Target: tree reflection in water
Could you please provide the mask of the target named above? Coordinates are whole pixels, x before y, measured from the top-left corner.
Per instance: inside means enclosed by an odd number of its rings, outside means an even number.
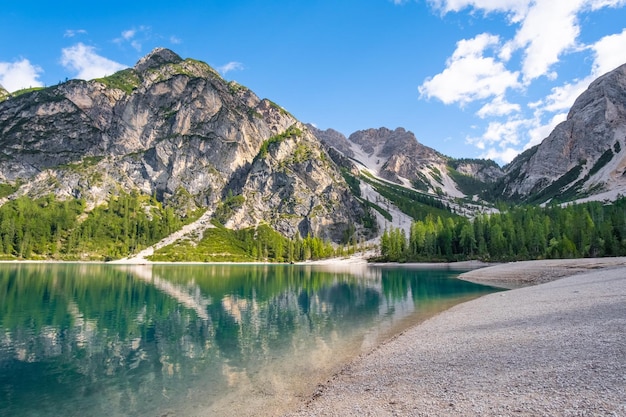
[[[216,415],[227,408],[231,413],[251,407],[259,410],[305,391],[322,375],[359,351],[367,335],[383,323],[414,314],[421,305],[442,299],[450,299],[489,291],[483,287],[451,279],[449,272],[367,268],[358,272],[325,270],[306,266],[272,265],[174,265],[120,266],[96,264],[0,264],[0,401],[3,405],[0,415],[127,415],[161,414],[165,411],[188,414],[194,410],[212,410]]]

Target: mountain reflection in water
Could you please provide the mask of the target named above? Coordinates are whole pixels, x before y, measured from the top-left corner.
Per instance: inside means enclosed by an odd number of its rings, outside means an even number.
[[[270,414],[278,412],[312,391],[316,385],[346,361],[428,315],[463,300],[494,290],[455,279],[456,271],[365,267],[354,270],[334,270],[320,267],[284,265],[154,265],[132,266],[93,264],[0,264],[0,405],[0,416],[90,415],[94,416],[183,414],[188,415]]]

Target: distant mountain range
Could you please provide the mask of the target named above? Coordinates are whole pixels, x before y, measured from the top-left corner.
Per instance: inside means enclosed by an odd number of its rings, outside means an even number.
[[[228,82],[206,64],[192,59],[183,59],[170,50],[157,48],[132,67],[99,80],[72,80],[52,87],[24,90],[10,94],[0,87],[0,195],[3,203],[22,196],[39,197],[52,194],[61,199],[83,198],[88,211],[122,192],[150,195],[182,216],[194,210],[206,210],[229,228],[237,229],[266,223],[286,237],[314,235],[338,242],[353,237],[372,239],[397,212],[396,220],[406,215],[377,186],[405,188],[411,197],[422,195],[430,205],[468,214],[487,208],[498,200],[534,203],[574,201],[581,198],[613,200],[626,192],[626,64],[597,79],[576,101],[567,118],[541,144],[530,149],[502,168],[491,160],[453,159],[419,143],[413,133],[400,128],[393,130],[385,128],[357,131],[347,137],[331,129],[323,131],[302,123],[274,102],[258,98],[252,91],[234,82]],[[374,227],[368,219],[376,217],[380,227]]]
[[[599,78],[577,99],[569,113],[566,121],[559,124],[543,142],[521,154],[505,167],[501,168],[491,161],[471,159],[453,159],[440,154],[435,150],[419,143],[413,134],[401,128],[392,131],[385,128],[364,130],[353,133],[348,138],[331,129],[324,131],[309,127],[321,141],[343,153],[362,168],[381,178],[426,192],[453,197],[477,195],[488,202],[497,199],[538,203],[587,199],[613,200],[619,195],[626,195],[626,91],[626,64]]]

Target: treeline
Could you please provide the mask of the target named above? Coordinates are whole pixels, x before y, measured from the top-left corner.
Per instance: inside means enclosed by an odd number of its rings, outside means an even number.
[[[274,230],[266,224],[239,230],[231,230],[214,221],[214,227],[206,230],[200,242],[178,241],[157,251],[149,258],[154,261],[207,262],[292,262],[323,259],[335,256],[343,256],[355,253],[361,248],[356,241],[346,245],[335,246],[329,241],[319,237],[309,236],[302,238],[298,234],[293,238],[287,238]]]
[[[69,254],[91,253],[103,255],[106,260],[120,258],[136,252],[159,241],[182,227],[185,223],[174,211],[172,207],[164,207],[153,197],[135,193],[131,194],[122,194],[112,199],[105,205],[97,207],[91,211],[85,220],[78,225],[70,234],[67,241],[66,250]]]
[[[26,259],[38,255],[47,256],[61,253],[69,231],[75,228],[77,223],[77,216],[84,211],[84,202],[80,200],[72,200],[61,202],[50,196],[45,198],[34,200],[24,197],[8,202],[0,207],[0,238],[1,242],[0,253],[8,257],[22,258]]]
[[[530,259],[617,256],[626,256],[626,197],[610,205],[594,202],[563,207],[557,206],[546,207],[528,206],[513,207],[505,211],[489,215],[481,215],[473,219],[429,216],[412,224],[409,237],[400,229],[385,230],[381,240],[381,257],[388,261],[458,260],[477,259],[492,261],[506,261]]]
[[[281,262],[287,262],[309,260],[314,260],[328,258],[335,254],[335,250],[330,242],[317,237],[309,236],[302,238],[298,235],[292,239],[287,238],[272,229],[270,226],[264,224],[254,228],[248,228],[234,232],[243,242],[250,256],[256,260],[262,261]]]
[[[110,198],[106,204],[87,211],[85,201],[78,199],[59,201],[52,195],[37,199],[22,197],[8,202],[0,207],[0,259],[108,260],[118,259],[137,252],[157,242],[198,217],[200,213],[190,213],[182,219],[171,207],[165,207],[153,197],[136,193],[124,194]],[[328,241],[314,236],[287,238],[266,225],[240,230],[230,230],[221,225],[218,218],[215,222],[216,227],[207,230],[203,239],[198,244],[182,241],[162,249],[154,255],[154,260],[173,261],[251,261],[286,262],[320,259],[351,254],[358,250],[353,228],[347,231],[349,244],[336,247]],[[228,204],[222,204],[225,212],[238,202],[236,196],[226,200]]]
[[[8,202],[0,207],[0,255],[6,259],[62,259],[66,260],[85,259],[105,260],[122,257],[139,250],[154,243],[178,229],[184,224],[171,208],[165,208],[152,197],[136,194],[123,194],[109,200],[106,204],[86,213],[84,201],[79,199],[59,201],[52,196],[36,199],[22,197]]]

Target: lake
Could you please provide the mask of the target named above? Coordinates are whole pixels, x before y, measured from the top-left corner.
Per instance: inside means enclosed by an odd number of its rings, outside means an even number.
[[[312,395],[318,382],[323,382],[347,362],[416,323],[455,304],[496,290],[456,279],[458,270],[363,266],[343,269],[320,266],[278,265],[141,265],[0,263],[0,416],[124,416],[277,415]]]

